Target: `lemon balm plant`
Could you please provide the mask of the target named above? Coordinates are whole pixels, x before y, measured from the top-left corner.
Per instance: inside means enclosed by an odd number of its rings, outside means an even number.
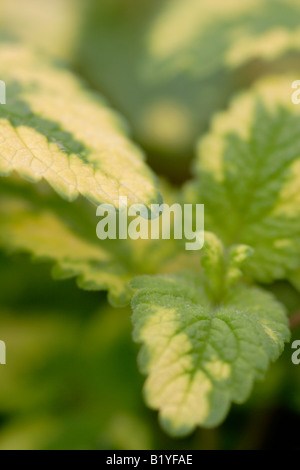
[[[276,74],[260,77],[230,100],[223,111],[223,98],[215,96],[213,108],[221,107],[211,120],[210,127],[198,142],[192,179],[178,189],[159,179],[146,163],[143,151],[128,137],[127,125],[97,93],[91,92],[73,73],[29,47],[15,42],[2,41],[0,45],[0,77],[6,84],[6,104],[0,106],[0,243],[5,250],[29,252],[35,259],[51,261],[54,279],[76,278],[79,287],[86,290],[108,291],[108,300],[114,308],[131,304],[133,338],[141,347],[138,360],[141,372],[145,375],[144,396],[149,407],[158,411],[161,426],[170,436],[180,437],[190,434],[197,427],[216,427],[224,421],[232,403],[242,404],[248,399],[256,381],[264,379],[271,362],[278,359],[291,336],[286,305],[275,297],[270,286],[282,280],[300,291],[300,107],[291,102],[292,84],[296,78],[293,73]],[[200,101],[221,69],[227,78],[254,58],[258,58],[268,66],[296,48],[300,27],[293,21],[300,7],[295,1],[277,2],[274,8],[268,0],[258,2],[257,14],[251,15],[251,2],[227,2],[231,9],[227,17],[218,13],[223,2],[198,2],[165,2],[163,12],[159,8],[148,25],[147,42],[139,44],[137,57],[145,64],[145,75],[138,73],[140,63],[132,65],[128,79],[137,84],[136,92],[148,100],[136,114],[134,98],[130,115],[138,140],[150,148],[148,138],[156,150],[166,146],[171,134],[158,135],[154,117],[168,119],[167,108],[190,111],[182,114],[185,121],[173,121],[176,134],[176,124],[191,125],[190,133],[177,135],[183,155],[173,155],[179,166],[195,128],[202,129],[211,116],[211,108],[202,114],[201,123],[189,105],[191,88],[177,100],[173,80],[180,75],[187,86],[192,74],[201,92]],[[143,204],[148,208],[163,201],[205,205],[205,244],[202,252],[186,252],[181,240],[98,240],[96,234],[96,206],[108,203],[118,211],[122,196],[133,204]],[[112,78],[108,94],[113,94],[125,113],[130,95],[121,89],[114,93],[116,82]],[[180,38],[171,34],[183,14],[196,28],[185,30]],[[172,92],[163,106],[153,109],[169,79]],[[91,56],[86,56],[84,64],[91,76],[98,77],[99,69],[86,65]],[[160,78],[160,84],[149,85],[150,72]],[[236,44],[234,37],[244,27],[243,41]],[[215,49],[212,55],[205,50],[208,38]],[[224,84],[225,95],[231,95],[231,89]],[[107,70],[115,70],[113,65],[103,72],[105,83]],[[214,41],[216,30],[221,31],[218,40]],[[107,66],[115,58],[109,55]],[[217,22],[211,31],[212,18]],[[167,158],[173,153],[171,144]]]

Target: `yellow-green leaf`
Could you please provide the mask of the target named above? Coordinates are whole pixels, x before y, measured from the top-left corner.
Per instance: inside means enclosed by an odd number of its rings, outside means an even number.
[[[223,68],[232,68],[237,67],[253,59],[274,60],[286,52],[299,49],[300,28],[298,20],[300,12],[300,6],[298,0],[246,0],[239,2],[232,0],[168,0],[163,3],[147,31],[146,37],[148,54],[147,60],[151,64],[149,68],[153,75],[164,75],[167,79],[174,74],[188,72],[194,77],[203,77]]]
[[[7,104],[0,107],[0,174],[5,177],[15,171],[25,178],[33,182],[44,179],[63,197],[69,200],[73,200],[82,195],[94,203],[109,203],[118,208],[120,196],[127,196],[129,203],[139,202],[147,204],[160,199],[156,186],[155,178],[145,164],[142,152],[128,139],[121,119],[96,95],[85,90],[80,82],[69,72],[61,67],[48,63],[44,58],[19,45],[4,42],[0,44],[0,77],[6,82],[7,94]]]
[[[247,274],[260,281],[266,282],[287,277],[300,267],[300,142],[300,106],[293,104],[291,99],[293,76],[266,78],[257,84],[253,89],[237,97],[228,110],[216,116],[213,121],[211,131],[198,143],[197,178],[186,190],[186,199],[205,204],[206,228],[219,236],[227,247],[238,244],[246,245],[254,248],[254,254],[247,263],[246,270]]]
[[[289,337],[288,324],[284,309],[270,294],[259,289],[239,285],[229,289],[218,304],[213,301],[208,290],[205,277],[189,273],[175,276],[142,276],[135,279],[132,283],[133,288],[137,290],[132,302],[133,311],[134,339],[143,345],[140,353],[139,362],[143,373],[147,375],[145,386],[145,396],[147,403],[151,408],[158,409],[162,425],[172,436],[183,436],[193,431],[196,426],[213,427],[218,425],[223,421],[229,410],[231,402],[242,403],[247,399],[252,389],[254,381],[263,377],[271,361],[277,359]]]
[[[185,252],[181,253],[181,246],[176,241],[168,240],[99,240],[96,235],[97,218],[95,208],[85,200],[79,200],[71,204],[61,199],[44,184],[31,185],[18,178],[11,177],[2,179],[0,187],[0,246],[10,251],[19,251],[30,253],[34,259],[51,262],[54,266],[52,272],[55,278],[60,279],[75,277],[80,288],[88,290],[107,290],[109,294],[109,300],[113,305],[128,304],[132,292],[127,283],[135,276],[142,273],[173,272],[193,264],[190,256]]]

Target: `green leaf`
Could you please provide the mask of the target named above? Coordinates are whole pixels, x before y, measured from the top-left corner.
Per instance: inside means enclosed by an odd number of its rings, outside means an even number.
[[[288,52],[295,49],[299,51],[300,30],[298,21],[300,8],[298,0],[248,0],[241,2],[234,0],[140,0],[138,4],[135,0],[109,0],[92,0],[89,14],[82,35],[77,58],[85,75],[100,91],[104,89],[128,118],[139,141],[147,149],[152,166],[164,174],[181,181],[188,177],[188,166],[194,151],[194,143],[199,134],[206,131],[213,114],[226,106],[230,97],[237,89],[247,86],[269,70],[294,70],[298,58],[290,60]],[[241,71],[240,65],[247,67]],[[252,59],[261,59],[258,63]]]
[[[173,179],[182,179],[188,175],[188,165],[193,153],[195,140],[213,112],[221,107],[233,87],[226,76],[210,76],[208,80],[200,81],[189,75],[183,76],[176,74],[166,81],[158,69],[150,73],[149,69],[154,61],[149,55],[148,37],[153,27],[153,18],[160,14],[166,2],[162,0],[127,0],[125,5],[124,0],[91,0],[89,13],[78,49],[78,59],[83,75],[100,90],[106,90],[130,122],[139,141],[147,150],[153,167],[159,169],[160,174],[172,175]],[[175,35],[181,37],[182,24],[176,27]]]
[[[128,283],[134,276],[144,273],[151,274],[159,272],[174,272],[190,265],[193,261],[187,252],[182,253],[180,244],[173,240],[98,240],[96,236],[97,220],[95,207],[82,199],[71,204],[61,199],[44,184],[31,185],[18,178],[9,177],[2,180],[0,188],[0,246],[12,252],[19,251],[32,254],[33,260],[46,261],[54,263],[52,274],[57,279],[65,279],[75,277],[79,287],[88,290],[108,290],[108,297],[111,304],[116,305],[123,305],[129,303],[132,293]]]
[[[132,276],[130,272],[130,264],[126,262],[129,246],[117,240],[112,243],[99,242],[96,236],[96,217],[94,223],[88,204],[81,206],[76,203],[72,205],[59,201],[55,195],[44,193],[45,188],[41,189],[22,184],[13,183],[4,181],[1,186],[0,197],[1,204],[0,215],[0,245],[9,251],[24,251],[32,254],[34,259],[56,263],[52,271],[55,278],[62,279],[76,277],[79,286],[84,289],[91,290],[109,290],[109,300],[114,304],[125,303],[129,301],[130,291],[126,285]]]
[[[186,190],[186,200],[205,204],[206,229],[218,235],[226,246],[241,244],[254,248],[254,254],[247,263],[246,270],[247,275],[264,282],[285,278],[300,267],[300,194],[299,190],[300,148],[300,107],[292,104],[291,99],[293,78],[289,77],[272,77],[259,82],[253,89],[234,100],[229,110],[216,116],[213,122],[211,132],[199,141],[197,167],[197,179]]]
[[[0,174],[5,177],[16,171],[23,177],[34,183],[44,178],[62,197],[72,201],[80,194],[96,204],[109,203],[119,208],[119,196],[127,196],[129,203],[139,202],[146,204],[160,200],[154,176],[145,164],[142,152],[127,138],[123,123],[120,119],[97,95],[87,92],[73,75],[61,67],[46,62],[44,57],[40,56],[21,46],[10,43],[0,43],[0,77],[6,82],[7,92],[7,104],[0,107]]]
[[[157,77],[164,76],[168,79],[171,75],[187,72],[198,78],[202,78],[222,68],[234,68],[254,59],[274,60],[288,51],[299,50],[300,29],[298,19],[300,8],[298,0],[246,0],[242,2],[215,0],[207,0],[199,2],[198,0],[167,0],[160,5],[160,9],[152,21],[146,33],[146,42],[148,54],[147,60],[152,74]]]
[[[142,372],[148,376],[145,386],[145,396],[147,404],[152,408],[159,409],[161,425],[173,436],[183,436],[193,431],[196,426],[212,427],[221,423],[228,412],[231,402],[242,403],[248,398],[255,380],[263,378],[270,362],[276,360],[282,351],[284,344],[289,338],[288,324],[284,309],[269,293],[257,288],[240,285],[228,288],[219,303],[212,301],[205,276],[188,273],[174,276],[142,276],[135,279],[132,283],[133,288],[137,290],[132,302],[133,312],[134,340],[143,344],[139,358]]]

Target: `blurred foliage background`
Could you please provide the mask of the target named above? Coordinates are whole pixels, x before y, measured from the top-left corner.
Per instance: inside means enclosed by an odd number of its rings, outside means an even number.
[[[26,255],[0,253],[0,335],[7,345],[7,366],[0,367],[0,449],[272,449],[299,449],[298,431],[300,411],[300,369],[291,364],[291,350],[288,345],[282,359],[272,367],[264,383],[257,385],[251,399],[242,407],[234,406],[226,422],[218,429],[209,431],[199,430],[187,440],[174,440],[167,437],[158,427],[156,414],[145,407],[141,393],[143,379],[136,367],[137,348],[131,341],[130,309],[114,309],[108,305],[104,294],[79,291],[73,281],[56,282],[51,279],[49,266],[32,264]],[[134,140],[146,150],[148,162],[156,172],[177,186],[189,179],[196,140],[207,128],[214,112],[225,107],[233,93],[246,87],[259,77],[269,72],[297,71],[300,57],[293,41],[298,42],[299,15],[295,15],[294,2],[259,0],[251,4],[246,0],[237,15],[233,10],[234,2],[226,0],[223,7],[209,7],[209,2],[196,0],[27,0],[2,0],[0,7],[0,37],[16,38],[66,63],[86,81],[90,87],[99,91],[125,116],[130,125]],[[300,295],[287,283],[282,282],[270,287],[277,297],[287,305],[291,314],[300,309]],[[258,54],[249,52],[246,46],[254,32],[263,37],[266,28],[270,32],[257,46]],[[282,31],[292,31],[294,40],[283,48]],[[293,339],[300,339],[300,328],[293,330]]]

